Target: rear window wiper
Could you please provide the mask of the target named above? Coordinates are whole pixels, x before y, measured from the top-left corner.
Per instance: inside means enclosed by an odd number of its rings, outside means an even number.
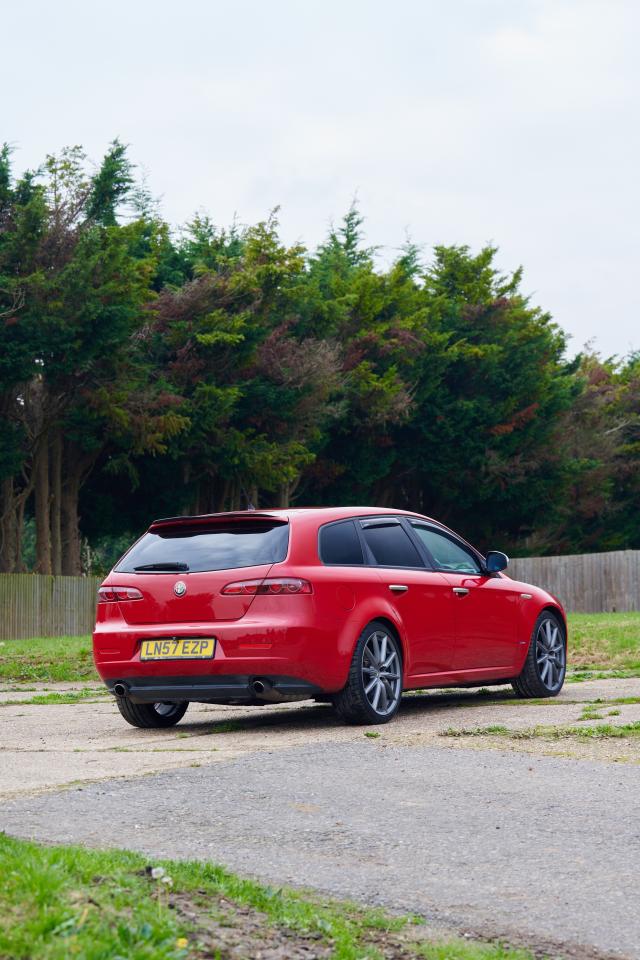
[[[189,570],[188,564],[183,562],[160,562],[156,563],[152,563],[136,566],[133,568],[135,572],[152,571],[185,571]]]

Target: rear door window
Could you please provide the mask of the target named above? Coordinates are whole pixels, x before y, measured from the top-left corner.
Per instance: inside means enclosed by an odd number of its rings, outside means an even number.
[[[362,548],[354,522],[350,520],[324,526],[320,529],[319,540],[319,550],[320,558],[324,564],[333,565],[362,565],[364,562]]]
[[[361,524],[365,541],[377,564],[381,566],[404,567],[425,567],[416,548],[399,522],[369,521],[364,520]]]
[[[197,572],[249,567],[280,562],[285,559],[288,547],[289,525],[281,523],[249,523],[244,521],[239,523],[198,528],[177,525],[165,530],[159,529],[146,533],[119,562],[115,572],[140,573],[165,572],[178,573],[182,571]]]

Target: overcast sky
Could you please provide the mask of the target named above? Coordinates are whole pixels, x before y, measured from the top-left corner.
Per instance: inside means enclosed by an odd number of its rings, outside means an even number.
[[[502,269],[524,265],[524,289],[572,335],[571,353],[590,340],[606,355],[640,348],[637,270],[640,250],[639,3],[635,0],[418,0],[108,0],[6,0],[2,5],[2,53],[0,59],[0,139],[14,144],[16,170],[39,165],[45,154],[79,142],[96,161],[116,135],[131,145],[131,157],[144,169],[165,217],[177,224],[204,209],[220,224],[257,221],[278,204],[284,239],[315,245],[356,195],[366,219],[367,239],[388,260],[408,235],[423,246],[426,259],[433,243],[497,244]]]

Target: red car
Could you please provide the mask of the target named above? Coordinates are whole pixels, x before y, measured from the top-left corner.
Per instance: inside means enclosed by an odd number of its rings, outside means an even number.
[[[512,580],[502,573],[509,559],[495,550],[484,556],[446,526],[418,514],[388,509],[347,507],[238,512],[157,520],[129,550],[99,588],[94,645],[95,664],[125,719],[137,727],[167,727],[180,721],[190,701],[247,705],[310,699],[331,700],[343,721],[370,724],[388,722],[398,711],[403,690],[511,682],[519,697],[553,697],[562,689],[566,667],[566,619],[559,601],[542,589]]]

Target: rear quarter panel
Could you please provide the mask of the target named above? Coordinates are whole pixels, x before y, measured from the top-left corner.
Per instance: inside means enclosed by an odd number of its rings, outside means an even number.
[[[307,622],[315,638],[313,646],[306,648],[306,655],[313,663],[312,671],[326,689],[339,690],[346,682],[355,646],[362,630],[371,620],[383,618],[389,621],[397,632],[403,646],[405,672],[408,666],[407,651],[402,623],[393,605],[382,598],[380,581],[374,568],[326,566],[319,563],[312,565],[274,565],[271,575],[294,576],[309,580],[313,586],[312,604],[309,609]],[[292,606],[291,599],[282,600],[283,608],[287,603],[290,615]],[[312,665],[307,661],[306,669]]]

